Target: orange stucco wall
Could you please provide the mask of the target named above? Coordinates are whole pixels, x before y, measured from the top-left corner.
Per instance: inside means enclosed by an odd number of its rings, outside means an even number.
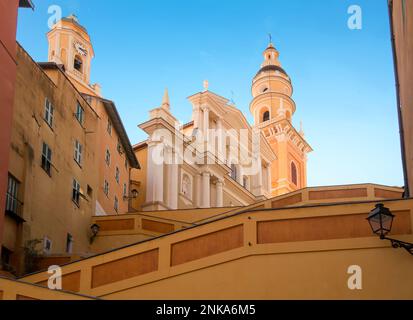
[[[403,119],[404,129],[405,145],[406,151],[405,155],[406,157],[410,194],[411,196],[413,193],[413,92],[412,88],[413,84],[413,1],[404,1],[405,5],[402,5],[403,1],[401,0],[393,0],[393,10],[394,32],[396,48],[396,55],[398,66],[398,71],[400,87],[399,93]]]
[[[18,275],[26,269],[23,263],[24,248],[29,240],[43,241],[45,237],[52,241],[51,254],[66,254],[67,233],[73,236],[72,253],[85,254],[89,249],[89,230],[98,191],[98,173],[95,169],[98,159],[95,151],[96,135],[86,134],[85,130],[75,117],[77,103],[81,104],[84,110],[84,126],[91,131],[96,131],[98,119],[96,114],[67,79],[62,71],[55,69],[43,69],[31,59],[22,47],[18,46],[16,58],[18,62],[14,103],[11,141],[8,154],[10,158],[8,171],[19,183],[17,198],[22,204],[18,214],[25,222],[7,217],[7,227],[5,231],[7,247],[12,253],[12,259],[19,257],[12,265]],[[52,168],[49,176],[41,167],[43,142],[48,144],[52,151]],[[54,117],[52,128],[44,121],[45,103],[47,97],[54,107]],[[72,200],[73,178],[80,184],[82,194],[77,205]],[[80,166],[74,159],[75,140],[83,145],[83,156]],[[43,247],[40,242],[36,248],[43,254]]]
[[[204,224],[165,236],[119,249],[64,266],[62,275],[67,276],[80,271],[80,277],[69,283],[67,289],[76,284],[81,293],[108,299],[346,299],[411,299],[413,280],[409,272],[413,262],[409,254],[403,250],[392,248],[389,242],[381,240],[373,235],[366,219],[376,202],[371,202],[263,210],[254,210]],[[405,241],[412,241],[413,200],[386,201],[386,205],[396,216],[392,236]],[[363,275],[363,290],[357,291],[350,290],[347,285],[349,277],[348,268],[353,265],[361,266]],[[26,277],[25,281],[41,284],[47,279],[48,273],[40,273]]]
[[[14,281],[9,279],[1,278],[0,276],[0,300],[71,300],[93,300],[93,298],[79,295],[72,294],[72,293],[53,290],[49,290],[40,286],[35,286],[35,285],[19,281]]]
[[[8,153],[10,142],[12,114],[14,93],[14,85],[16,74],[16,64],[15,60],[16,44],[16,36],[17,16],[19,0],[0,0],[0,64],[1,68],[0,77],[0,162],[0,254],[3,234],[4,215],[5,203],[5,197],[7,186],[8,162]]]
[[[96,136],[97,142],[95,147],[98,160],[95,169],[98,175],[97,201],[107,215],[123,214],[129,211],[129,190],[131,165],[122,146],[120,153],[118,147],[119,136],[112,122],[112,128],[109,133],[108,128],[109,116],[101,99],[90,96],[89,100],[91,106],[98,116],[96,132],[92,134]],[[107,195],[104,191],[104,185],[106,180],[109,184],[109,191]],[[110,153],[110,164],[106,164],[106,152],[108,149]],[[118,200],[118,211],[115,210],[115,196]],[[116,179],[116,167],[119,171],[119,183]],[[126,184],[127,197],[124,197],[124,184]]]

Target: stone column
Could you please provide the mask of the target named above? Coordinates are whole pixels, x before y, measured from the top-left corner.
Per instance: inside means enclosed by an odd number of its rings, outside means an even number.
[[[211,204],[210,203],[210,189],[211,191],[210,184],[211,175],[210,173],[206,171],[207,172],[203,172],[202,177],[202,195],[201,208],[210,208]]]
[[[217,120],[217,124],[218,142],[218,157],[221,161],[225,161],[225,148],[226,144],[225,137],[225,132],[223,126],[223,122],[222,118],[218,118]]]
[[[194,194],[195,206],[198,208],[200,208],[202,204],[202,178],[201,174],[196,174],[195,177],[195,196]]]
[[[257,160],[259,161],[258,165],[259,165],[258,179],[258,183],[261,189],[263,188],[263,176],[262,159],[260,158]]]
[[[193,109],[193,113],[194,129],[200,129],[200,128],[201,122],[200,124],[201,116],[201,111],[199,106],[195,106]]]
[[[243,180],[244,174],[243,170],[244,171],[242,166],[241,165],[237,165],[237,169],[238,173],[237,180],[238,183],[243,186]]]
[[[208,137],[209,123],[209,109],[208,107],[204,107],[203,110],[203,129],[205,140],[206,141],[208,141]]]
[[[271,192],[272,186],[271,169],[271,165],[270,163],[266,163],[266,168],[267,184],[267,190],[270,194]]]
[[[220,208],[223,207],[223,184],[224,184],[223,180],[219,179],[216,183],[216,206]]]
[[[259,196],[263,195],[262,188],[263,190],[263,183],[262,164],[261,159],[260,157],[256,157],[253,161],[254,161],[254,165],[258,171],[253,177],[253,189],[252,191],[255,196]]]
[[[163,143],[158,141],[149,141],[148,146],[147,183],[147,197],[146,201],[150,203],[155,202],[159,202],[163,203],[164,199],[163,181],[164,177],[164,161],[163,157],[164,147]]]
[[[179,186],[178,175],[178,166],[175,151],[174,153],[173,147],[166,147],[168,166],[168,178],[167,182],[168,188],[167,192],[168,206],[170,209],[174,210],[178,209],[178,190]]]

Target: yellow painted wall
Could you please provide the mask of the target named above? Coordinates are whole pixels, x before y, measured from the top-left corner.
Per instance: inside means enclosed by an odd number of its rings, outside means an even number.
[[[272,210],[257,210],[218,220],[166,236],[63,266],[64,277],[69,281],[69,275],[81,274],[71,280],[70,286],[79,288],[79,292],[107,299],[291,299],[413,299],[413,279],[409,271],[413,266],[413,261],[408,253],[400,249],[393,249],[388,241],[382,241],[373,235],[366,219],[367,215],[377,202],[341,204]],[[405,241],[413,241],[412,231],[413,221],[413,200],[394,200],[384,202],[396,216],[392,236]],[[349,267],[358,264],[362,269],[363,290],[357,291],[348,290],[347,282],[350,276],[347,272]],[[48,276],[44,272],[23,279],[32,283],[43,283]]]
[[[109,118],[108,114],[102,101],[98,98],[91,97],[90,102],[91,106],[98,115],[99,119],[95,135],[98,141],[95,147],[98,159],[97,163],[99,183],[97,199],[100,204],[108,215],[117,214],[123,214],[129,211],[129,191],[130,173],[131,167],[125,152],[119,153],[117,146],[119,137],[112,122],[112,127],[111,134],[107,131]],[[105,162],[106,150],[109,150],[111,157],[110,166]],[[109,184],[109,193],[107,196],[104,191],[104,183],[105,179]],[[118,168],[120,173],[120,179],[119,184],[116,180],[116,168]],[[127,184],[127,197],[124,199],[123,192],[124,184]],[[118,212],[116,212],[114,206],[116,196],[118,199]]]
[[[413,84],[413,45],[412,41],[413,33],[413,2],[411,1],[393,0],[393,11],[394,31],[396,47],[396,55],[398,64],[398,68],[400,87],[400,96],[404,126],[404,130],[406,153],[407,167],[409,183],[410,195],[413,195],[413,92],[412,88]],[[405,4],[404,9],[402,5],[403,1]]]
[[[135,188],[138,192],[138,197],[131,200],[132,211],[141,211],[142,207],[146,200],[147,173],[147,159],[148,155],[147,148],[146,144],[138,148],[135,147],[134,150],[136,156],[141,166],[141,170],[133,169],[131,171],[131,191]]]
[[[22,216],[26,221],[23,225],[22,238],[15,246],[16,254],[22,253],[22,249],[28,240],[49,238],[52,242],[52,254],[66,252],[66,241],[68,232],[73,236],[73,252],[81,254],[87,253],[89,249],[89,228],[97,193],[97,171],[95,170],[96,156],[95,150],[96,136],[86,134],[85,130],[96,131],[97,116],[61,72],[56,70],[46,70],[54,80],[54,84],[43,70],[31,60],[30,56],[20,47],[18,47],[17,59],[18,63],[14,110],[9,172],[20,182],[19,198],[23,204]],[[42,142],[48,143],[52,150],[52,162],[51,177],[41,168]],[[54,119],[52,128],[43,120],[45,111],[45,100],[47,96],[54,106]],[[72,200],[72,191],[73,179],[77,180],[85,197],[81,197],[79,208]],[[83,145],[83,160],[80,167],[74,160],[74,151],[76,139]],[[84,124],[87,129],[83,129],[75,117],[77,102],[81,103],[85,111],[85,120]],[[88,184],[93,190],[92,194],[87,194]],[[23,266],[14,266],[21,272]],[[42,250],[42,243],[37,248]]]
[[[95,300],[94,298],[75,294],[67,292],[49,290],[45,288],[39,286],[35,286],[31,284],[18,281],[14,281],[9,279],[0,278],[0,300],[6,300],[10,301],[15,300],[64,300],[68,301],[81,300]]]
[[[413,263],[411,256],[404,252],[388,248],[367,248],[358,250],[337,250],[273,254],[269,253],[248,257],[173,277],[160,281],[104,296],[103,299],[142,299],[189,300],[198,299],[225,300],[260,299],[264,300],[293,299],[348,299],[353,300],[368,299],[413,299],[413,278],[405,275],[410,273]],[[362,269],[363,289],[353,291],[348,288],[347,283],[350,276],[347,272],[350,265],[359,265]],[[169,288],[180,288],[173,291]]]

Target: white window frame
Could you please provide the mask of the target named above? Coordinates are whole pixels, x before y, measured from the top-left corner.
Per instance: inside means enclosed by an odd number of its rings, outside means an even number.
[[[45,101],[45,108],[44,119],[47,124],[52,128],[53,128],[54,112],[54,108],[52,104],[48,98],[46,98]]]
[[[52,154],[53,154],[52,150],[48,144],[44,142],[43,141],[42,147],[42,161],[41,166],[46,173],[50,176],[51,176],[52,160]],[[46,167],[43,166],[43,162],[44,162]],[[44,159],[46,160],[43,161],[43,158]]]
[[[75,142],[74,159],[80,167],[82,164],[83,147],[82,145],[77,139]]]
[[[180,192],[183,196],[192,201],[193,199],[193,179],[192,175],[183,170],[182,169],[181,177]],[[185,176],[189,178],[189,184],[190,182],[189,194],[185,194],[183,189],[184,183],[183,184]]]
[[[73,179],[72,186],[72,201],[78,206],[80,206],[81,191],[81,187],[79,182],[75,179]],[[75,192],[76,190],[76,194],[75,196]]]
[[[82,126],[84,122],[84,109],[78,101],[77,104],[75,116],[78,121]]]

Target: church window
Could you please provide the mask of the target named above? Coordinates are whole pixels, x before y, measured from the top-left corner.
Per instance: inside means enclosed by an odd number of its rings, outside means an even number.
[[[236,181],[237,181],[238,177],[238,173],[237,168],[235,164],[231,164],[231,178]]]
[[[293,184],[296,184],[294,185],[298,186],[298,175],[297,168],[294,162],[291,162],[291,177]]]
[[[82,72],[83,67],[83,63],[81,58],[77,55],[74,60],[74,69],[80,72]]]
[[[182,191],[181,191],[183,195],[190,199],[192,198],[192,188],[191,181],[190,177],[186,174],[184,174],[182,178]]]
[[[268,111],[264,112],[263,117],[263,122],[269,121],[270,119],[270,113],[271,112]]]
[[[249,177],[245,176],[243,178],[243,187],[246,189],[248,189],[248,178]]]

